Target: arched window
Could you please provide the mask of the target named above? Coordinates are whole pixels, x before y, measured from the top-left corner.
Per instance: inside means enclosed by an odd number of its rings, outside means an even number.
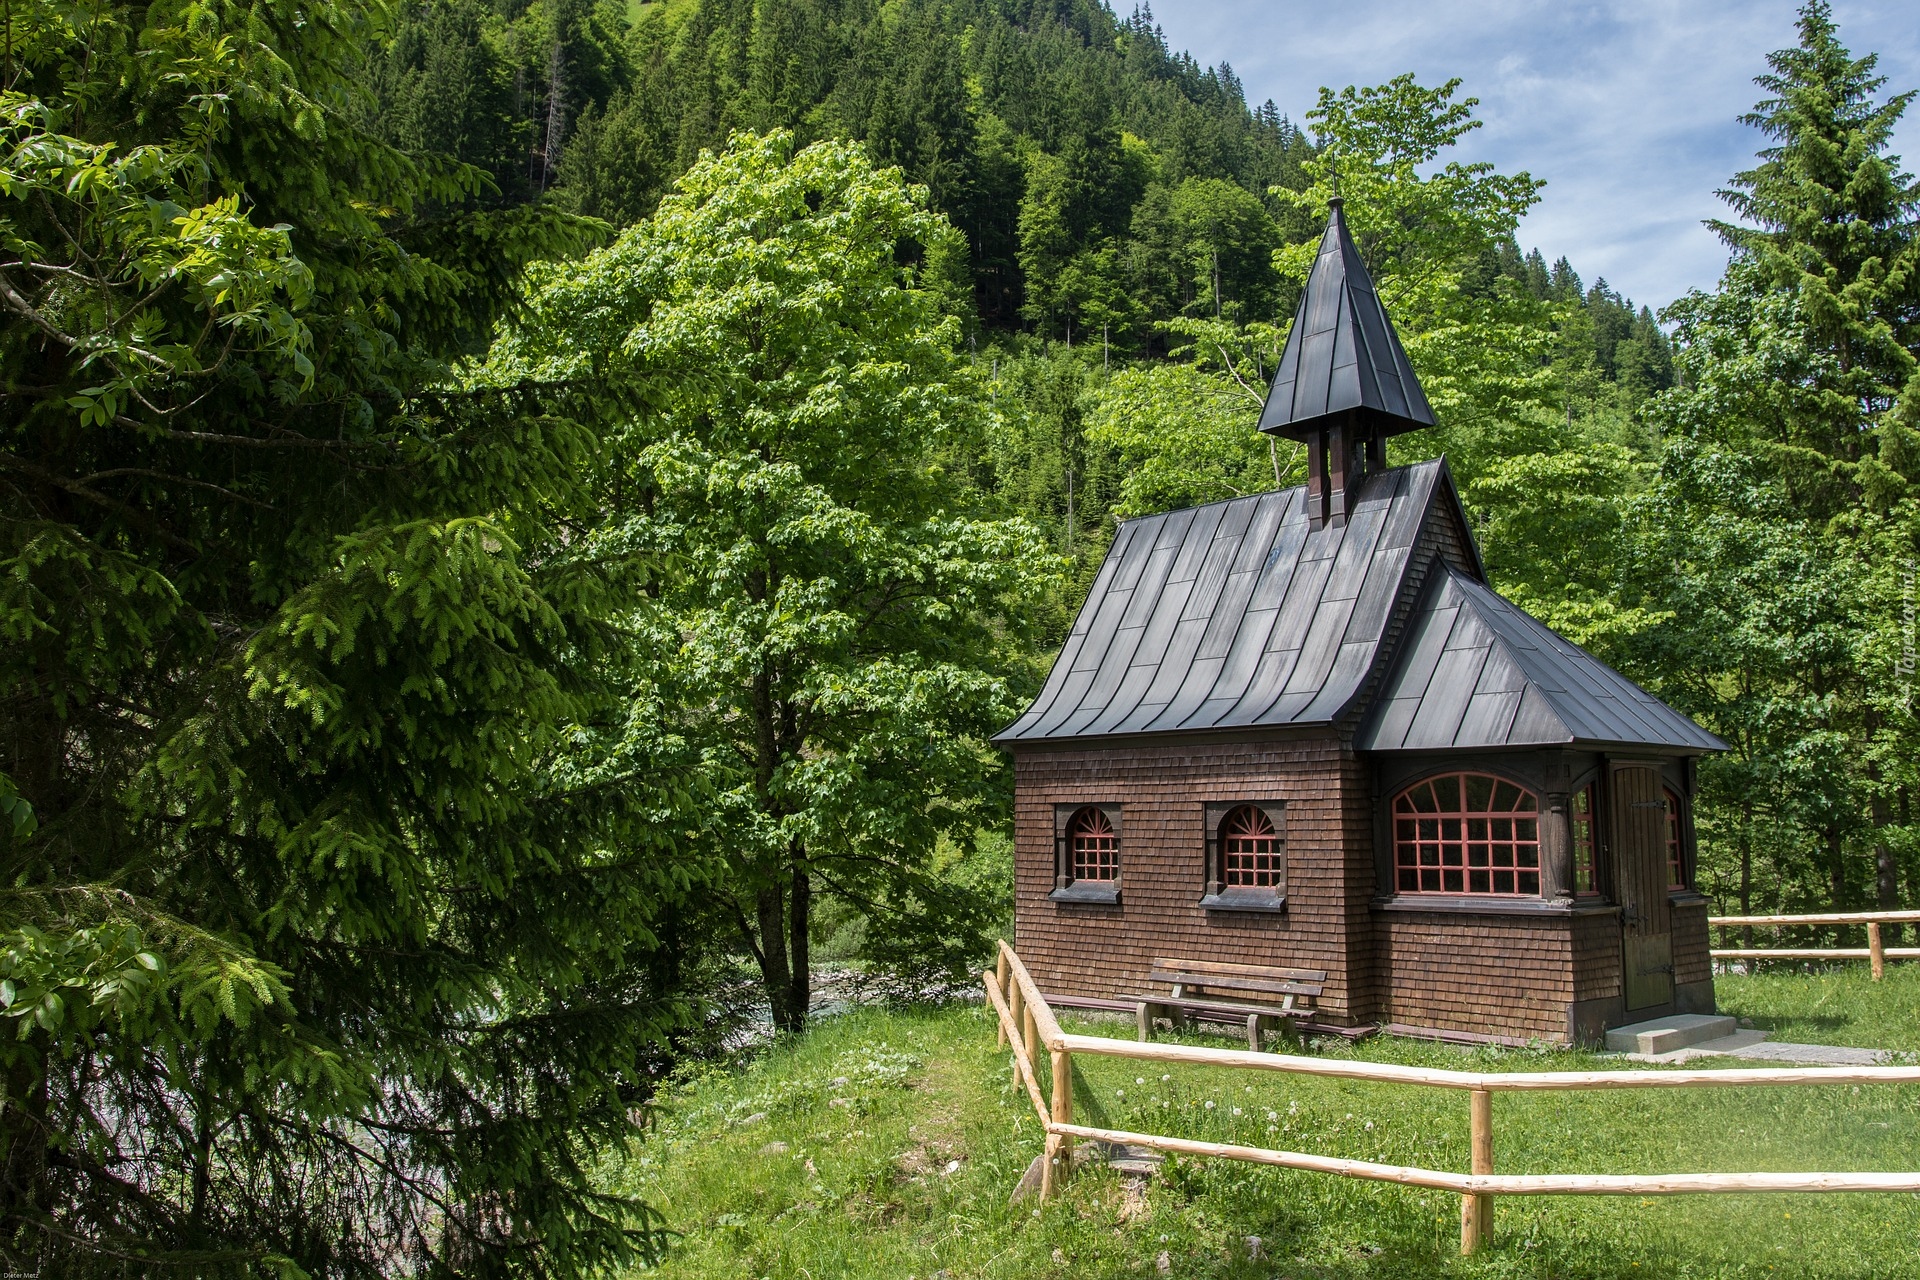
[[[1229,813],[1220,828],[1221,878],[1226,888],[1277,889],[1284,885],[1284,840],[1262,808],[1243,804]]]
[[[1677,795],[1670,789],[1663,789],[1665,803],[1667,860],[1668,864],[1668,884],[1670,889],[1684,889],[1688,887],[1686,872],[1681,813],[1681,803]]]
[[[1573,859],[1574,892],[1578,896],[1596,896],[1600,893],[1595,818],[1595,786],[1591,782],[1571,796],[1569,819]]]
[[[1068,832],[1068,848],[1070,872],[1073,881],[1113,882],[1118,878],[1119,839],[1113,825],[1100,809],[1089,807],[1081,810],[1072,819]]]
[[[1462,773],[1425,780],[1403,791],[1394,801],[1396,882],[1398,892],[1517,896],[1540,894],[1539,812],[1536,795],[1518,785],[1489,775]]]

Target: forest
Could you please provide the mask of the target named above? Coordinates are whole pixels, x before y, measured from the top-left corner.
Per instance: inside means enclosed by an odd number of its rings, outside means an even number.
[[[0,235],[0,637],[0,1014],[0,1269],[49,1276],[305,1276],[589,1274],[658,1256],[671,1237],[654,1209],[595,1182],[675,1067],[722,1051],[746,1019],[804,1029],[822,964],[850,967],[878,994],[923,994],[961,980],[1011,919],[1010,770],[989,742],[1041,681],[1120,519],[1300,482],[1306,463],[1253,428],[1335,193],[1441,422],[1392,442],[1393,462],[1446,455],[1499,591],[1728,741],[1701,769],[1701,887],[1723,911],[1920,907],[1915,648],[1920,489],[1920,187],[1888,147],[1911,98],[1845,45],[1823,0],[1757,74],[1752,166],[1726,178],[1723,279],[1675,300],[1630,300],[1523,231],[1543,183],[1474,159],[1475,101],[1460,81],[1329,87],[1299,123],[1168,44],[1145,5],[1122,17],[1095,0],[457,0],[27,3],[5,9]]]

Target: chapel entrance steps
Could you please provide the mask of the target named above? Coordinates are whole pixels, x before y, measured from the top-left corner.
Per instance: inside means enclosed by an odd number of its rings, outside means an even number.
[[[1661,1054],[1695,1046],[1732,1035],[1738,1030],[1735,1018],[1726,1015],[1676,1014],[1609,1029],[1605,1034],[1605,1046],[1611,1052],[1646,1054]]]

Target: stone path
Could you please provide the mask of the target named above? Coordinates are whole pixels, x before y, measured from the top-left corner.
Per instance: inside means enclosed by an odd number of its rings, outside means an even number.
[[[1741,1030],[1728,1035],[1669,1052],[1650,1054],[1631,1053],[1611,1055],[1634,1061],[1665,1064],[1684,1063],[1700,1057],[1729,1056],[1757,1061],[1783,1064],[1839,1066],[1887,1064],[1892,1058],[1888,1051],[1853,1047],[1803,1044],[1769,1041],[1765,1031]]]

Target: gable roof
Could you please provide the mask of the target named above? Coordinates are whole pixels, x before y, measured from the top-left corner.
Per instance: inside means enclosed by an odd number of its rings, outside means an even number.
[[[1347,523],[1310,528],[1303,486],[1134,520],[1123,523],[1042,691],[1026,713],[994,739],[1010,742],[1247,726],[1325,723],[1340,717],[1362,688],[1404,587],[1416,538],[1437,504],[1458,505],[1443,460],[1435,460],[1365,476]]]
[[[1488,586],[1445,568],[1429,583],[1408,627],[1399,662],[1374,704],[1374,713],[1354,742],[1362,750],[1406,750],[1599,743],[1699,751],[1725,750],[1725,743],[1493,592]]]
[[[1340,199],[1330,200],[1329,220],[1259,422],[1259,430],[1301,440],[1329,417],[1359,409],[1383,436],[1434,425],[1435,417],[1344,222]]]
[[[1310,527],[1304,486],[1132,520],[1122,524],[1046,682],[1029,709],[993,741],[1008,744],[1279,726],[1332,725],[1357,709],[1364,713],[1355,748],[1384,751],[1593,743],[1691,753],[1725,749],[1719,740],[1498,596],[1488,587],[1443,459],[1365,475],[1347,522]],[[1450,521],[1455,536],[1436,540],[1461,552],[1452,560],[1413,554],[1435,521]],[[1386,677],[1364,707],[1357,706],[1375,675]]]

